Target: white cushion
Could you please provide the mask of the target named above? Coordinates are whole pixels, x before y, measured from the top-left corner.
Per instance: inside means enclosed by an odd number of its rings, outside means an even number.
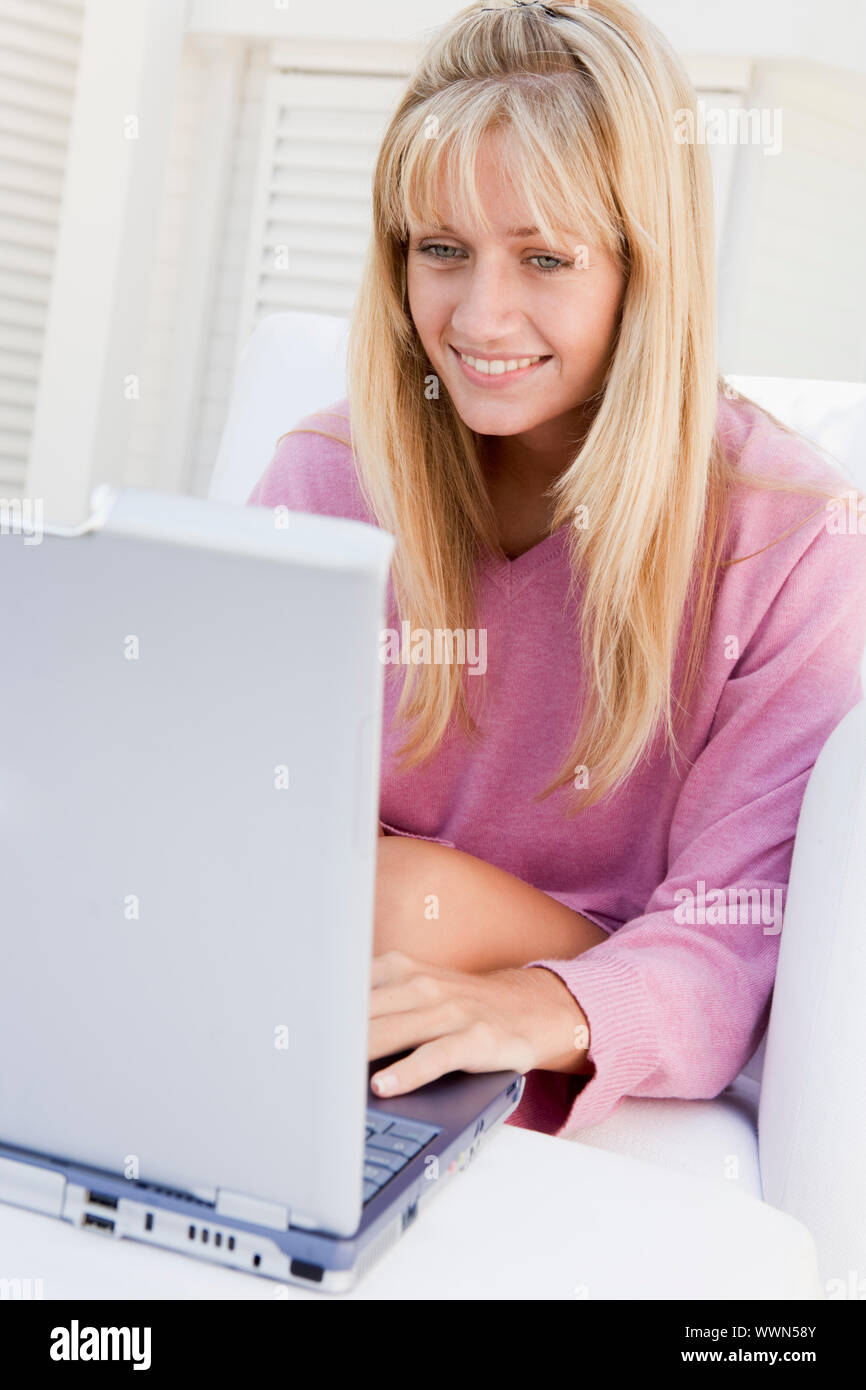
[[[856,486],[866,490],[866,383],[735,376],[725,377],[729,384],[767,409],[784,423],[797,430],[834,457]]]
[[[866,1277],[866,1032],[863,1021],[866,978],[866,701],[847,714],[827,741],[813,769],[803,801],[795,843],[767,1043],[759,1115],[761,1173],[765,1200],[802,1220],[816,1237],[824,1280],[846,1279],[852,1269]]]
[[[568,1136],[576,1142],[724,1182],[730,1189],[758,1199],[762,1197],[757,1134],[759,1087],[757,1081],[741,1075],[714,1100],[695,1100],[624,1098],[611,1115],[596,1125]]]
[[[243,504],[274,455],[279,436],[293,428],[300,419],[346,397],[345,368],[348,320],[319,314],[294,312],[268,315],[257,326],[241,353],[233,387],[232,396],[208,495],[216,500]]]

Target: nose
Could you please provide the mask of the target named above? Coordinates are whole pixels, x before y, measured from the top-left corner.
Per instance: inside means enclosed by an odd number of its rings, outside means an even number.
[[[504,259],[496,256],[478,256],[465,277],[461,276],[459,301],[452,315],[452,328],[458,342],[475,348],[479,351],[494,351],[498,345],[513,338],[524,320],[519,288],[515,283],[512,271]]]

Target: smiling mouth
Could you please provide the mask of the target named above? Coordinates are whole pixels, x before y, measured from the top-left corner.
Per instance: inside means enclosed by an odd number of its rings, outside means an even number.
[[[448,344],[464,372],[470,379],[491,384],[505,383],[513,379],[522,378],[551,359],[551,355],[540,355],[495,359],[481,359],[462,353],[452,345]]]

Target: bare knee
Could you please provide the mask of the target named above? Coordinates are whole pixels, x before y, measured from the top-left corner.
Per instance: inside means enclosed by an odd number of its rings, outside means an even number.
[[[374,950],[376,955],[393,948],[424,961],[449,968],[482,971],[523,965],[536,958],[573,958],[606,939],[606,933],[588,919],[506,871],[459,850],[418,839],[384,836],[378,852]]]
[[[453,914],[448,911],[459,891],[459,870],[455,859],[467,860],[471,858],[445,846],[406,837],[384,836],[378,848],[374,943],[376,955],[394,948],[427,961],[444,965],[455,963],[450,930],[454,927]]]

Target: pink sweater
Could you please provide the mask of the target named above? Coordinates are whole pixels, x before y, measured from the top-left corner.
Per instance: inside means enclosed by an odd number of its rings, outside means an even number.
[[[589,1021],[591,1077],[532,1071],[511,1123],[567,1137],[606,1118],[624,1097],[713,1098],[735,1078],[755,1051],[766,1027],[779,947],[779,930],[799,811],[810,771],[830,732],[862,697],[860,666],[866,640],[866,536],[831,532],[821,498],[739,491],[732,509],[727,556],[755,556],[724,570],[715,601],[707,654],[680,745],[693,766],[676,775],[660,742],[618,791],[568,822],[561,813],[565,791],[534,805],[532,798],[554,771],[575,730],[582,676],[571,614],[561,612],[569,576],[565,526],[511,562],[484,551],[476,629],[487,629],[486,674],[466,677],[487,682],[482,747],[473,752],[453,722],[431,761],[407,775],[396,771],[396,752],[406,732],[391,723],[405,667],[386,664],[380,816],[389,831],[444,842],[505,869],[600,924],[609,938],[573,960],[535,960],[559,975]],[[350,449],[318,433],[292,433],[282,440],[248,502],[374,522],[359,492]],[[824,477],[839,490],[849,486],[810,449],[784,434],[746,403],[719,398],[719,423],[726,448],[750,470]],[[300,427],[349,437],[347,400],[302,420]],[[388,625],[400,630],[389,580]],[[811,519],[769,549],[762,549],[812,513]],[[484,665],[479,647],[466,664]]]

